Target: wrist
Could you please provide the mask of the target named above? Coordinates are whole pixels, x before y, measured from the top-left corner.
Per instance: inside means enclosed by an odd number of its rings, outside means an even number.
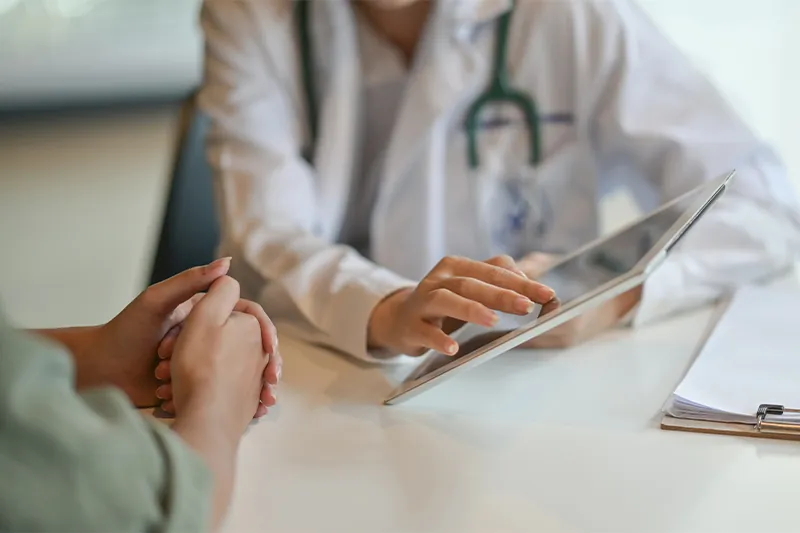
[[[180,426],[186,425],[204,430],[208,428],[225,441],[232,442],[238,442],[244,432],[244,428],[236,422],[238,418],[232,413],[224,399],[212,391],[213,387],[205,386],[203,392],[189,395],[182,395],[179,390],[173,398],[176,408],[175,422]],[[173,391],[177,383],[173,382]]]
[[[222,413],[212,405],[193,403],[182,405],[177,409],[172,428],[189,445],[197,451],[204,451],[203,455],[213,455],[221,460],[226,457],[234,457],[242,432],[237,429],[231,421],[233,417],[228,413]]]
[[[99,350],[102,326],[92,326],[88,327],[77,327],[41,330],[34,330],[33,332],[59,344],[67,350],[73,359],[76,372],[76,378],[79,388],[84,383],[97,381],[95,374],[102,369],[102,365],[98,365],[96,354]]]
[[[81,359],[87,356],[101,326],[91,326],[89,327],[76,327],[38,330],[32,330],[32,332],[51,340],[63,346],[76,359]]]
[[[236,457],[240,435],[235,437],[224,431],[220,431],[220,427],[214,423],[215,417],[194,409],[184,409],[176,418],[171,427],[172,431],[191,449],[202,459],[212,473],[214,488],[214,495],[212,501],[212,508],[213,524],[219,525],[226,513],[230,500],[234,482],[234,474],[236,467]]]
[[[413,289],[407,288],[393,292],[380,301],[373,310],[368,323],[368,333],[367,337],[369,350],[377,350],[392,349],[390,337],[396,309],[399,305]]]

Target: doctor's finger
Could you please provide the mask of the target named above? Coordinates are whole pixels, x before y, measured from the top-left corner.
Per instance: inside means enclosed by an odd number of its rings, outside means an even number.
[[[517,266],[523,271],[526,276],[534,279],[539,277],[558,261],[558,256],[539,252],[534,252],[524,257],[519,261],[517,262]]]
[[[457,276],[474,278],[495,286],[514,291],[519,294],[527,297],[535,303],[546,303],[555,296],[555,292],[549,287],[520,275],[505,268],[496,266],[481,262],[471,262],[453,274]]]
[[[533,301],[527,297],[523,296],[512,290],[499,287],[474,278],[456,277],[443,280],[440,285],[474,303],[478,303],[487,310],[495,310],[511,314],[524,315],[530,313],[535,305]],[[463,320],[474,322],[474,320],[448,315]],[[495,325],[492,323],[484,325]],[[493,312],[492,317],[496,318]]]
[[[461,295],[447,288],[437,288],[425,295],[422,314],[425,319],[453,318],[464,322],[468,322],[490,327],[496,323],[498,318],[494,312],[481,303]]]
[[[455,355],[458,351],[458,344],[441,329],[427,322],[422,322],[414,329],[408,340],[412,345],[423,347],[426,350],[430,349],[450,356]],[[415,355],[423,355],[423,351]]]
[[[503,268],[524,277],[526,277],[525,273],[518,265],[512,257],[507,255],[500,255],[502,256],[497,256],[485,261],[488,264],[502,268]]]

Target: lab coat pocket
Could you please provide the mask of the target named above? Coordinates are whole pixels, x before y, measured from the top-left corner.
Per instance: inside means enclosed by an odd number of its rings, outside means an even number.
[[[554,217],[553,207],[546,189],[540,186],[538,177],[539,171],[538,167],[518,165],[511,167],[503,167],[495,169],[486,169],[475,176],[479,192],[477,196],[484,243],[487,255],[507,254],[519,259],[531,250],[537,248],[546,235]]]
[[[484,122],[477,133],[478,165],[473,168],[468,165],[465,155],[470,135],[462,129],[451,146],[450,169],[462,168],[457,172],[449,172],[449,190],[456,190],[459,184],[463,187],[463,176],[467,175],[472,193],[470,205],[451,206],[452,214],[460,214],[454,218],[462,221],[468,209],[472,209],[473,231],[469,232],[466,227],[459,228],[458,233],[468,234],[456,239],[455,253],[472,250],[472,255],[482,257],[504,254],[519,258],[533,251],[548,251],[557,217],[558,204],[563,202],[574,177],[564,171],[577,152],[574,127],[571,123],[549,124],[543,127],[542,161],[537,164],[531,164],[529,133],[522,122],[514,121]]]
[[[518,259],[532,252],[561,254],[593,238],[596,228],[596,191],[591,164],[579,146],[575,145],[545,159],[540,165],[514,164],[499,165],[476,173],[475,179],[479,189],[477,197],[482,220],[484,240],[491,255],[507,254]]]

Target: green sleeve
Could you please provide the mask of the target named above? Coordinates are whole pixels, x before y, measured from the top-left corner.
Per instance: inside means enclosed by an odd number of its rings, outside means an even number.
[[[11,330],[0,324],[0,482],[0,531],[117,532],[199,532],[209,529],[212,476],[204,464],[168,429],[157,422],[148,422],[134,410],[120,390],[98,389],[79,396],[74,389],[74,373],[71,358],[57,347],[31,336]]]

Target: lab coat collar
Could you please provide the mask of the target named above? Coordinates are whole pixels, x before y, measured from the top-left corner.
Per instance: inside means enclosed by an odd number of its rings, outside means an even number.
[[[469,94],[476,94],[487,84],[488,61],[487,46],[493,46],[493,39],[475,39],[482,28],[493,22],[513,4],[510,0],[440,0],[419,47],[403,103],[388,148],[381,187],[375,212],[381,215],[373,218],[373,260],[409,275],[424,275],[414,271],[413,265],[432,265],[438,258],[444,245],[439,241],[443,231],[438,226],[442,223],[440,194],[445,194],[445,177],[437,151],[444,147],[431,147],[432,140],[448,137],[442,130],[448,130],[463,117],[470,100],[464,98]],[[391,244],[394,228],[404,226],[419,238],[414,259],[404,264],[407,259],[398,256]],[[420,203],[413,220],[409,220],[396,197],[414,190]],[[413,169],[413,163],[422,161],[419,165]]]
[[[470,38],[475,28],[485,23],[492,21],[513,8],[513,0],[462,0],[454,1],[442,0],[451,11],[451,19],[453,22],[457,37],[462,41]]]

